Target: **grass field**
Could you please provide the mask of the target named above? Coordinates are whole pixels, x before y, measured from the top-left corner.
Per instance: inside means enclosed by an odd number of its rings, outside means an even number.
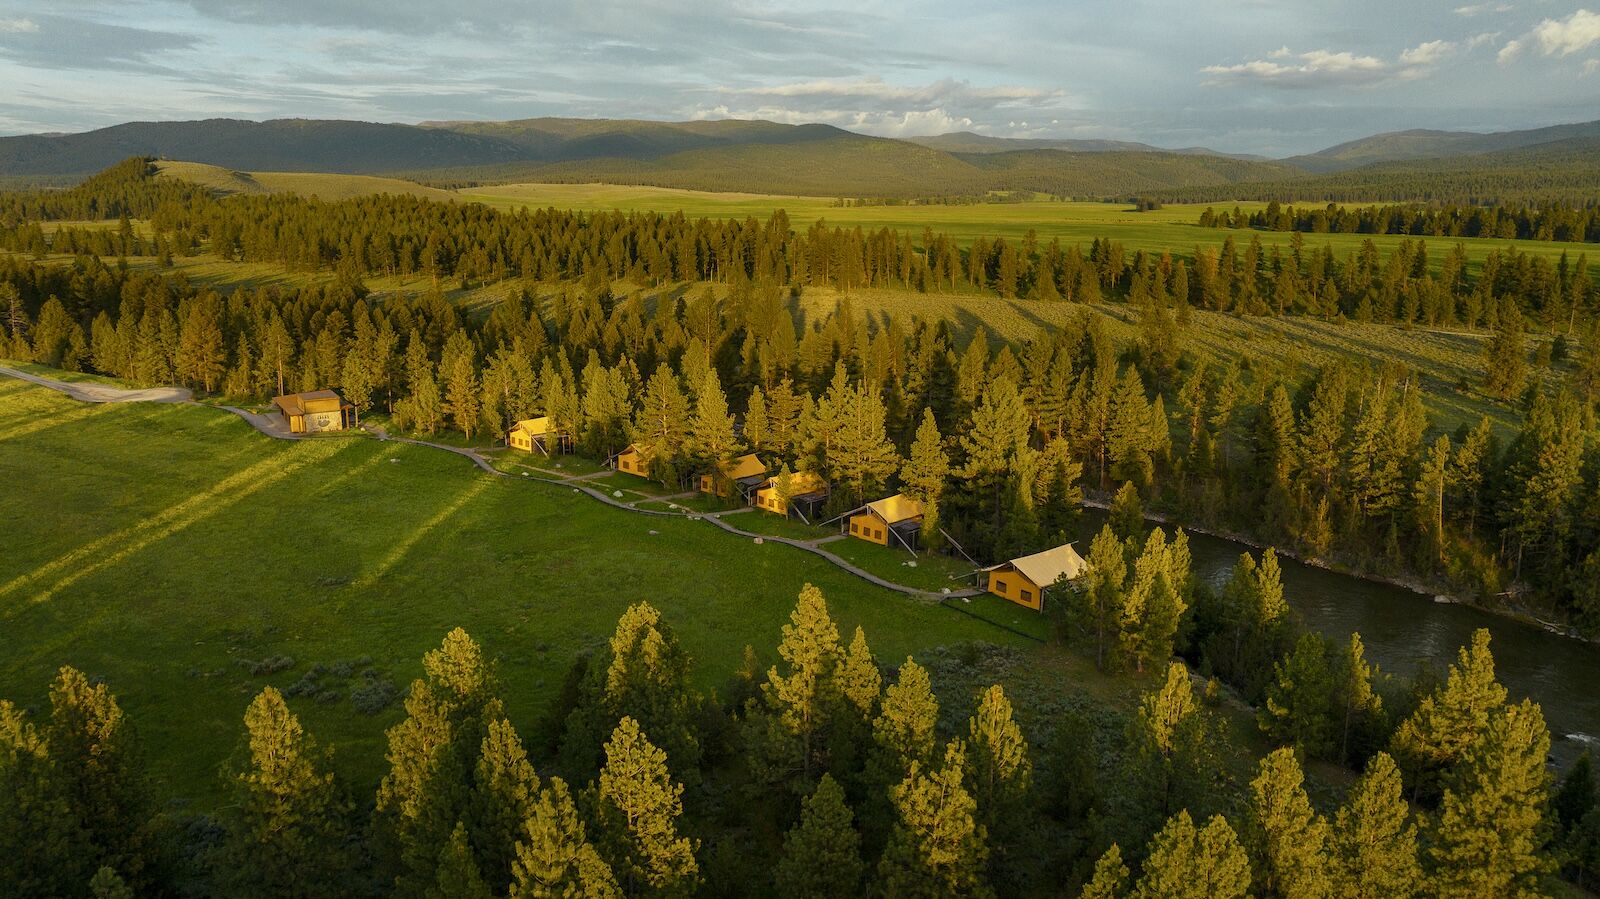
[[[863,625],[883,662],[972,639],[1024,646],[1028,641],[978,620],[876,588],[798,550],[724,534],[703,521],[644,516],[612,509],[568,488],[486,476],[458,457],[427,448],[355,438],[283,443],[264,438],[228,412],[195,406],[89,406],[20,382],[0,379],[0,531],[7,535],[0,561],[0,695],[39,709],[56,666],[69,663],[111,684],[144,736],[162,793],[208,804],[216,799],[218,767],[235,745],[245,704],[265,683],[290,688],[318,663],[350,674],[323,676],[322,697],[290,700],[309,728],[337,750],[337,767],[367,796],[382,768],[383,729],[399,717],[398,703],[371,717],[356,712],[347,694],[370,673],[403,689],[420,671],[420,656],[454,626],[465,626],[500,661],[510,711],[518,726],[530,731],[576,652],[605,639],[626,604],[646,599],[661,608],[694,658],[703,687],[714,687],[732,674],[747,643],[770,658],[796,594],[806,581],[822,587],[842,628]],[[246,662],[292,657],[293,665],[274,674],[252,675]]]
[[[452,203],[458,198],[453,193],[400,179],[365,175],[289,172],[236,172],[222,167],[192,162],[162,161],[157,164],[160,176],[197,183],[220,195],[292,193],[333,201],[378,194],[410,195]]]
[[[952,235],[964,242],[979,236],[1018,239],[1033,229],[1042,242],[1058,237],[1065,245],[1087,245],[1097,237],[1121,241],[1129,249],[1190,255],[1196,246],[1220,246],[1230,234],[1242,248],[1256,234],[1265,246],[1289,247],[1291,233],[1203,228],[1196,223],[1204,208],[1258,210],[1262,203],[1178,204],[1142,213],[1125,204],[1094,202],[1037,202],[958,205],[838,206],[833,198],[722,193],[602,184],[506,184],[464,189],[457,192],[464,199],[502,208],[543,208],[671,212],[681,211],[688,217],[755,217],[763,220],[781,208],[795,227],[802,230],[818,220],[845,227],[888,228],[909,232],[919,240],[924,228]],[[1589,248],[1586,244],[1460,238],[1474,264],[1492,250],[1513,246],[1522,251],[1555,259],[1566,251],[1574,257]],[[1305,234],[1307,247],[1331,246],[1339,257],[1358,248],[1370,236],[1357,234]],[[1429,238],[1432,262],[1436,267],[1456,238]],[[1406,238],[1395,235],[1373,235],[1369,238],[1386,254]]]

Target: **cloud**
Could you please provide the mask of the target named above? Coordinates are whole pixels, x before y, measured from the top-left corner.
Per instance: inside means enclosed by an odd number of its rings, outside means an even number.
[[[1580,8],[1564,20],[1545,20],[1530,33],[1545,55],[1567,56],[1586,49],[1600,42],[1600,15]]]
[[[70,17],[47,15],[36,19],[4,20],[8,27],[0,28],[0,57],[31,67],[49,69],[81,69],[157,72],[172,72],[160,60],[167,53],[195,48],[201,42],[191,35],[108,24]]]
[[[1586,76],[1600,73],[1600,59],[1589,59],[1584,64],[1582,70],[1582,74]]]
[[[1475,35],[1467,40],[1465,44],[1466,49],[1473,50],[1492,42],[1500,36],[1502,32],[1486,32]]]
[[[1413,79],[1424,75],[1457,50],[1453,42],[1433,40],[1405,50],[1392,62],[1373,56],[1322,49],[1295,54],[1283,48],[1268,55],[1269,59],[1260,59],[1232,65],[1210,65],[1202,68],[1201,73],[1212,76],[1209,83],[1264,86],[1288,89],[1312,89],[1366,86],[1393,80]],[[1277,62],[1276,59],[1292,59],[1296,62]]]
[[[1514,7],[1510,4],[1504,3],[1490,3],[1486,2],[1456,7],[1453,12],[1464,17],[1472,17],[1492,13],[1503,13],[1511,11]]]
[[[964,81],[944,79],[922,86],[906,86],[890,84],[877,77],[848,80],[820,80],[765,86],[729,89],[728,92],[753,96],[825,98],[847,98],[862,100],[906,102],[922,105],[956,102],[971,102],[999,104],[1036,100],[1060,96],[1060,91],[1007,85],[975,87]]]
[[[760,118],[789,123],[819,122],[875,135],[900,137],[936,134],[957,130],[987,131],[996,128],[1015,134],[1021,130],[1013,123],[1019,118],[1046,120],[1059,114],[1065,100],[1061,89],[1002,84],[976,85],[964,80],[947,78],[924,84],[895,83],[876,76],[854,78],[809,80],[742,86],[722,86],[706,91],[716,97],[695,111],[696,118]]]
[[[1402,65],[1415,67],[1435,65],[1453,53],[1456,45],[1451,42],[1440,40],[1435,40],[1420,44],[1416,47],[1404,51],[1400,54],[1399,61]]]
[[[1545,19],[1523,36],[1510,41],[1499,51],[1498,58],[1502,64],[1509,63],[1526,50],[1535,49],[1545,57],[1565,57],[1585,50],[1600,43],[1600,15],[1580,8],[1564,19]]]

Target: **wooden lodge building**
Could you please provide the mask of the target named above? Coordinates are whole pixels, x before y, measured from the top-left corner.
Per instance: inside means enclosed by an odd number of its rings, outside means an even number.
[[[356,411],[354,406],[345,402],[337,392],[327,389],[275,397],[272,401],[282,415],[291,433],[302,434],[343,430],[356,424]]]
[[[564,432],[554,434],[549,418],[545,416],[516,422],[508,434],[508,446],[526,452],[540,452],[547,457],[553,452],[570,452],[570,436]]]
[[[1076,551],[1072,544],[1068,543],[1042,552],[1015,559],[983,570],[987,577],[987,592],[1035,611],[1041,611],[1046,592],[1062,582],[1074,580],[1083,575],[1087,566],[1085,561]]]
[[[699,476],[698,488],[700,492],[725,497],[730,495],[731,490],[736,490],[742,499],[748,500],[752,493],[768,481],[767,466],[753,453],[720,464],[717,471],[705,473]]]
[[[793,516],[808,524],[818,519],[831,493],[830,485],[817,472],[802,471],[791,474],[788,499],[785,503],[780,496],[776,478],[768,479],[756,489],[754,496],[754,507],[769,513],[786,516]]]
[[[920,503],[901,494],[871,502],[846,516],[848,533],[853,537],[886,546],[900,546],[914,553],[917,549],[924,511]]]
[[[616,471],[625,473],[643,478],[650,479],[650,467],[653,454],[652,448],[648,445],[635,443],[630,445],[616,455],[613,459],[613,464]]]

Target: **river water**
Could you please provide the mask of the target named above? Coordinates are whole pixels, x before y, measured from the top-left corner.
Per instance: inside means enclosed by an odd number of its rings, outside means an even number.
[[[1361,634],[1368,660],[1394,676],[1408,679],[1421,663],[1431,663],[1441,679],[1476,629],[1489,628],[1498,678],[1515,702],[1527,696],[1541,705],[1552,736],[1552,755],[1564,764],[1588,746],[1600,754],[1600,645],[1579,641],[1469,606],[1435,602],[1433,598],[1410,590],[1325,570],[1280,557],[1286,599],[1310,628],[1344,643],[1353,631]],[[1239,555],[1251,548],[1222,538],[1190,533],[1194,575],[1218,589],[1225,584]],[[1082,552],[1104,521],[1103,513],[1087,508]]]

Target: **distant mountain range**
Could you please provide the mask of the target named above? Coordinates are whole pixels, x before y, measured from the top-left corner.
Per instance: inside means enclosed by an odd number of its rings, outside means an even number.
[[[1257,161],[1268,161],[1268,157],[1249,154],[1230,154],[1202,147],[1170,149],[1137,142],[1097,139],[1051,139],[1003,138],[981,135],[964,130],[928,137],[914,137],[906,139],[920,145],[955,153],[999,153],[1027,149],[1046,149],[1073,152],[1155,152],[1188,155],[1220,156],[1229,158]]]
[[[1528,130],[1483,133],[1428,130],[1412,130],[1384,133],[1336,145],[1313,154],[1291,157],[1283,161],[1307,171],[1321,173],[1345,170],[1373,164],[1419,159],[1462,156],[1513,150],[1578,139],[1600,137],[1600,120]]]
[[[1532,130],[1491,133],[1408,131],[1377,135],[1284,160],[1221,153],[1204,148],[1164,149],[1132,141],[994,138],[966,131],[906,140],[872,137],[820,124],[794,125],[744,120],[678,122],[539,118],[499,122],[432,122],[410,125],[333,120],[287,119],[258,122],[225,119],[129,123],[78,134],[44,134],[0,138],[0,176],[54,177],[87,175],[135,154],[202,163],[243,171],[395,174],[433,184],[520,181],[604,181],[702,189],[838,196],[897,197],[976,194],[994,190],[1031,190],[1071,196],[1119,196],[1184,189],[1221,191],[1231,184],[1290,184],[1314,176],[1392,164],[1496,154],[1496,164],[1516,165],[1515,151],[1578,145],[1600,136],[1600,121]]]

